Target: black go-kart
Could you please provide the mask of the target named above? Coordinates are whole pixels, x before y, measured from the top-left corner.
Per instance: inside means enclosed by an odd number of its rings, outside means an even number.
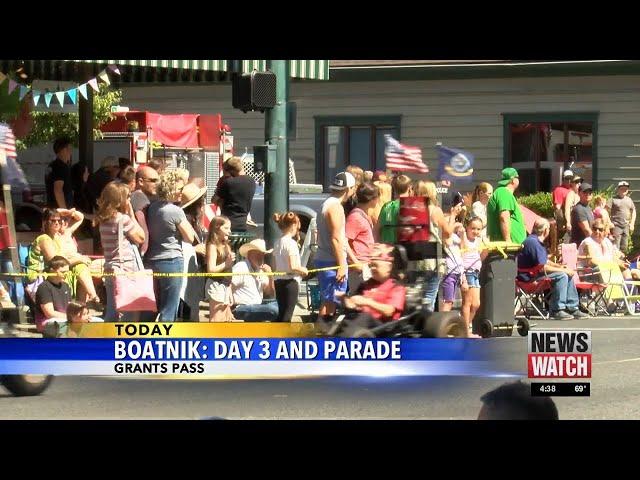
[[[466,336],[464,321],[458,311],[439,312],[430,312],[423,304],[425,278],[421,277],[419,272],[408,272],[411,280],[411,285],[405,285],[406,291],[405,309],[401,318],[381,324],[372,328],[366,328],[353,321],[358,312],[346,308],[326,330],[325,335],[355,338],[439,338],[462,337]],[[393,270],[397,272],[407,272],[410,257],[404,245],[395,245],[393,252],[394,263]],[[429,253],[423,252],[420,256],[425,257]]]

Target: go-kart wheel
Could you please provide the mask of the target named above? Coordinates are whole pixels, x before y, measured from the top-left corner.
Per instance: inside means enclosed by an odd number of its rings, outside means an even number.
[[[435,312],[428,316],[424,321],[423,336],[429,338],[440,338],[455,337],[459,338],[466,337],[466,328],[463,320],[458,312],[448,311],[450,312]]]
[[[53,378],[51,375],[7,375],[5,376],[0,376],[0,383],[15,396],[35,396],[40,394],[48,388]]]
[[[352,334],[352,338],[375,338],[375,334],[370,330],[365,328],[360,328],[355,330]]]
[[[492,336],[493,334],[493,325],[491,321],[490,320],[485,318],[481,320],[480,326],[480,330],[479,334],[484,338],[488,338]]]
[[[519,319],[517,323],[517,330],[519,334],[519,335],[524,337],[527,336],[530,329],[530,325],[527,319]]]

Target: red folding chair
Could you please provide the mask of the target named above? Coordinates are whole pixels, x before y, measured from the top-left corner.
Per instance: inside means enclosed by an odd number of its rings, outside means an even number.
[[[607,309],[607,302],[605,298],[605,293],[607,285],[592,281],[600,274],[594,273],[593,268],[577,268],[578,258],[578,250],[575,243],[569,244],[562,244],[561,249],[562,261],[564,265],[577,272],[573,279],[580,298],[586,298],[585,309],[593,316],[597,316],[600,311],[604,315],[610,315]]]
[[[537,313],[541,318],[547,320],[549,317],[548,308],[546,308],[551,291],[551,280],[546,276],[539,276],[540,272],[543,268],[543,264],[532,268],[518,268],[518,274],[524,274],[529,275],[532,280],[528,281],[519,280],[516,276],[516,296],[515,307],[519,305],[524,317],[529,320],[534,316],[533,312]],[[547,313],[543,313],[546,309]],[[533,311],[528,308],[531,307]]]

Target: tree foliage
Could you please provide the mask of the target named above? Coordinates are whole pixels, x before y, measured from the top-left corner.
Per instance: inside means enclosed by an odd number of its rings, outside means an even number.
[[[24,148],[51,143],[60,136],[68,136],[77,145],[79,134],[79,115],[75,113],[63,113],[35,111],[31,113],[34,121],[32,130],[24,139],[17,141],[17,148]],[[94,139],[102,138],[99,127],[113,118],[110,106],[120,104],[122,97],[122,90],[112,90],[105,84],[99,84],[99,92],[94,92],[93,99],[93,133]]]

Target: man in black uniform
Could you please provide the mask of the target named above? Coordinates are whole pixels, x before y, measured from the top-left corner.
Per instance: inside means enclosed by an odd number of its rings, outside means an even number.
[[[53,147],[56,159],[49,164],[45,178],[45,184],[47,195],[47,206],[54,208],[60,208],[67,209],[74,208],[71,172],[70,163],[71,165],[72,147],[71,140],[67,137],[62,137],[55,140]]]

